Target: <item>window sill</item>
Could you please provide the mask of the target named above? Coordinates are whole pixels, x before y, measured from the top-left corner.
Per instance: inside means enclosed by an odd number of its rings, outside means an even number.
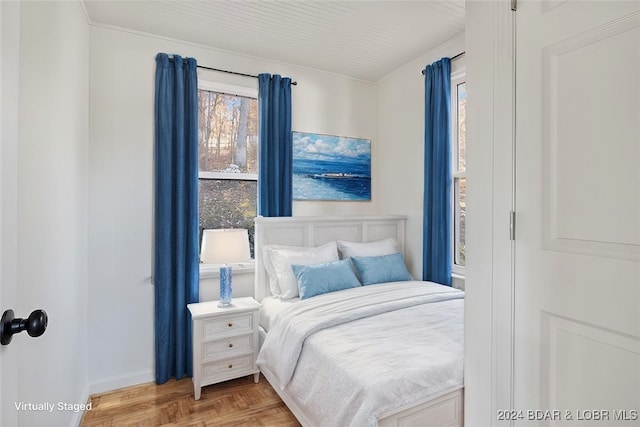
[[[452,276],[452,286],[455,288],[460,289],[464,291],[465,289],[465,277],[463,274],[457,273],[452,273],[451,278]]]
[[[204,279],[219,278],[220,274],[219,270],[221,265],[213,264],[200,264],[200,279]],[[255,270],[255,263],[251,261],[242,263],[229,264],[232,268],[232,275],[245,274],[253,274]]]

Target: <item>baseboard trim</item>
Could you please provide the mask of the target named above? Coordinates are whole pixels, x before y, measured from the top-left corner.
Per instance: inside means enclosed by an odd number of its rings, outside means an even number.
[[[141,371],[133,374],[105,379],[91,383],[89,387],[89,395],[99,393],[110,391],[130,386],[151,382],[155,381],[155,376],[153,371]]]
[[[73,417],[71,420],[70,426],[79,427],[81,424],[85,411],[79,411],[74,413]],[[87,384],[84,389],[80,395],[80,398],[76,401],[79,403],[88,403],[90,394],[89,391],[89,385]]]

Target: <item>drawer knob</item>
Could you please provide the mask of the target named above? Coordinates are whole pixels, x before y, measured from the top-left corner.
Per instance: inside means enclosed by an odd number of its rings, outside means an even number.
[[[232,369],[233,365],[231,364],[227,366],[229,367],[227,368]]]
[[[233,325],[234,324],[230,322],[229,324],[228,322],[228,327],[232,327]]]
[[[230,348],[234,347],[233,346],[233,343],[229,343],[228,346]]]

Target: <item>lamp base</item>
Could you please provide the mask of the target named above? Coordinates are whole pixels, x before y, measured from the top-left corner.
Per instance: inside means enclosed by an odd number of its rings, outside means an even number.
[[[220,268],[220,290],[219,307],[227,307],[231,305],[232,297],[232,267],[228,265],[222,265]]]

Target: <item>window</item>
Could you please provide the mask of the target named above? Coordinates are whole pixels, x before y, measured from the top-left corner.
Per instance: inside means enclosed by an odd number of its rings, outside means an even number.
[[[258,147],[258,120],[257,89],[253,89],[209,83],[200,81],[198,93],[199,159],[199,229],[230,228],[248,228],[252,258],[253,254],[254,219],[257,213]]]
[[[457,72],[452,75],[452,134],[453,154],[452,158],[453,192],[453,251],[453,272],[464,276],[466,240],[465,232],[466,214],[466,159],[465,155],[466,147],[466,85],[464,72]]]

